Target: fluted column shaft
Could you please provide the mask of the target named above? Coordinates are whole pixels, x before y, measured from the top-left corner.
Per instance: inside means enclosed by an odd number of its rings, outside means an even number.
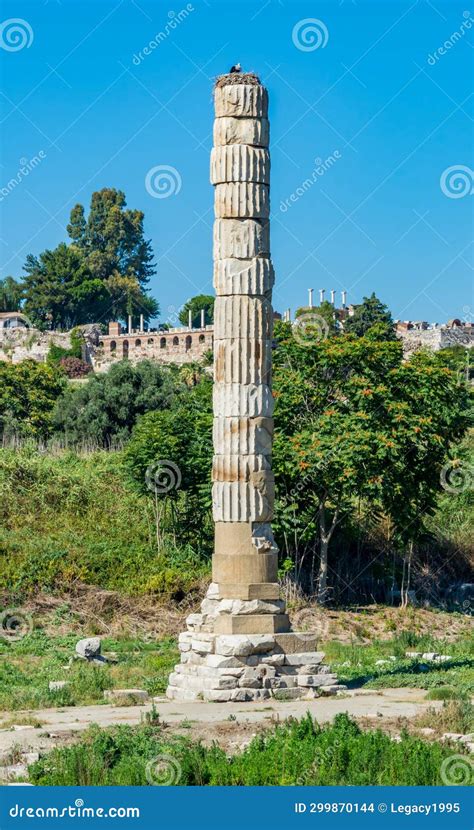
[[[270,177],[268,95],[264,86],[241,83],[218,86],[215,91],[214,145],[211,156],[211,181],[215,188],[214,261],[214,284],[216,295],[214,318],[214,406],[213,513],[215,524],[215,548],[213,560],[213,577],[221,597],[246,600],[278,598],[277,555],[270,524],[273,515],[274,483],[271,462],[273,427],[273,400],[271,392],[271,364],[273,321],[271,298],[274,275],[270,254],[269,225],[269,191]]]

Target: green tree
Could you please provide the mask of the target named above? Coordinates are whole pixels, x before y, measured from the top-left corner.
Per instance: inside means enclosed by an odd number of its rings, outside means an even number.
[[[214,307],[215,297],[211,295],[207,295],[201,294],[189,299],[184,305],[179,313],[179,320],[183,325],[188,326],[189,318],[189,310],[192,314],[192,328],[200,328],[201,324],[201,310],[205,310],[205,325],[209,325],[213,323],[214,315]]]
[[[68,329],[77,324],[92,322],[100,317],[102,312],[107,308],[108,294],[106,287],[100,279],[93,278],[87,270],[82,252],[74,245],[68,246],[64,243],[60,243],[55,250],[46,250],[37,257],[28,254],[24,269],[27,274],[23,283],[25,300],[24,307],[25,312],[38,326],[54,329]]]
[[[319,331],[319,338],[336,335],[338,331],[336,319],[336,313],[333,304],[326,300],[318,306],[298,308],[295,313],[296,320],[303,317],[304,324],[308,326],[308,335],[312,325],[315,329],[315,334]]]
[[[158,304],[147,292],[147,284],[151,275],[155,273],[151,243],[144,238],[143,223],[144,216],[141,211],[126,209],[125,195],[120,191],[107,188],[92,194],[90,212],[86,220],[83,205],[76,205],[71,212],[71,220],[67,228],[73,244],[60,243],[54,250],[46,250],[38,256],[28,255],[24,268],[27,275],[24,282],[25,311],[39,327],[67,329],[74,325],[100,321],[105,323],[113,319],[124,319],[130,314],[143,314],[146,320],[158,314]]]
[[[329,547],[336,528],[353,513],[358,500],[367,501],[373,513],[384,511],[394,524],[394,535],[403,545],[416,540],[421,531],[423,516],[434,508],[436,495],[440,490],[440,470],[452,443],[463,434],[467,423],[467,391],[457,386],[457,375],[438,364],[433,355],[421,354],[403,363],[401,343],[345,335],[302,346],[296,340],[291,325],[281,324],[276,328],[279,346],[275,353],[274,389],[276,397],[274,459],[277,489],[276,528],[287,552],[295,557],[297,570],[306,564],[302,559],[309,554],[317,568],[316,583],[320,602],[326,601],[328,593]]]
[[[148,494],[154,500],[158,542],[162,539],[164,526],[169,525],[176,542],[194,544],[197,540],[209,548],[213,526],[211,512],[212,417],[212,380],[205,374],[197,384],[187,388],[175,401],[173,407],[165,411],[152,411],[141,417],[133,430],[132,437],[125,451],[125,460],[131,475],[141,492]]]
[[[155,272],[151,242],[145,239],[143,226],[144,216],[143,211],[126,209],[126,201],[124,192],[110,188],[105,188],[92,194],[89,213],[86,219],[83,205],[78,204],[72,209],[67,230],[70,237],[84,255],[86,266],[91,275],[107,284],[113,301],[114,314],[124,319],[128,314],[143,313],[146,319],[158,313],[158,306],[154,300],[146,294],[146,287],[150,278]]]
[[[21,283],[17,281],[11,276],[8,276],[1,280],[0,281],[0,312],[18,311],[23,297],[23,287]]]
[[[107,373],[95,375],[79,387],[70,387],[58,402],[54,412],[54,422],[57,430],[72,444],[87,442],[106,447],[127,440],[138,417],[151,410],[160,410],[172,405],[176,391],[176,382],[173,373],[149,361],[143,361],[133,367],[127,360],[113,365]]]
[[[53,367],[30,360],[25,360],[18,364],[13,364],[0,361],[0,435],[5,438],[16,436],[40,438],[48,436],[52,430],[52,413],[56,402],[62,393],[66,382],[63,374]]]
[[[395,340],[396,336],[392,316],[386,305],[381,302],[373,292],[370,297],[364,297],[362,303],[355,307],[353,316],[346,319],[344,326],[345,332],[351,334],[361,337],[365,336],[371,328],[377,325],[376,335],[378,340]]]

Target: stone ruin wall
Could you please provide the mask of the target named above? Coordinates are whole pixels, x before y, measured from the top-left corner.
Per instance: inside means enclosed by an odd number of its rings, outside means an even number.
[[[403,331],[397,330],[398,336],[402,339],[404,356],[408,357],[413,353],[427,348],[432,351],[437,351],[451,346],[460,345],[466,348],[472,347],[474,340],[474,330],[470,325],[450,328],[434,328],[422,330],[416,329],[411,329]]]
[[[0,330],[0,360],[16,364],[20,363],[24,360],[31,359],[41,363],[45,363],[51,344],[67,349],[71,348],[71,332],[43,332],[34,328],[17,327],[9,329]]]
[[[105,372],[116,362],[127,358],[134,365],[143,360],[147,359],[160,364],[173,364],[182,365],[200,361],[213,347],[213,325],[201,329],[175,328],[165,332],[134,332],[130,334],[110,335],[103,335],[96,324],[81,327],[85,341],[83,355],[83,359],[90,364],[96,372]],[[41,363],[46,362],[51,344],[67,349],[71,348],[71,331],[64,332],[54,331],[43,332],[35,328],[18,327],[0,330],[0,360],[17,364],[29,358]]]
[[[89,347],[88,357],[96,372],[106,372],[112,364],[127,358],[134,365],[143,360],[149,360],[161,364],[169,364],[184,365],[202,360],[206,353],[213,350],[213,326],[209,325],[201,329],[176,328],[161,332],[134,332],[130,334],[110,335],[102,335],[96,345]]]

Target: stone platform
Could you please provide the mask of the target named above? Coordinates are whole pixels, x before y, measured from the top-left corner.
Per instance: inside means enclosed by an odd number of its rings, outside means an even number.
[[[216,594],[216,585],[211,585],[206,598],[201,605],[201,612],[189,615],[186,622],[188,630],[179,635],[180,662],[170,676],[166,697],[177,700],[199,700],[219,702],[263,700],[269,698],[288,700],[334,694],[345,688],[323,663],[324,653],[317,650],[317,638],[309,632],[290,632],[283,600],[241,600],[219,599]],[[256,631],[256,621],[266,622],[263,634]],[[235,633],[240,627],[245,633]],[[276,630],[280,624],[284,631]]]

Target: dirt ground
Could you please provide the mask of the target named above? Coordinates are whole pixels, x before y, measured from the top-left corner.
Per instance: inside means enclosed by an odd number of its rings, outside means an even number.
[[[79,584],[70,595],[58,597],[40,593],[23,605],[22,610],[34,617],[36,625],[44,628],[45,632],[57,635],[75,633],[79,635],[125,636],[142,637],[148,640],[154,637],[175,636],[185,629],[185,619],[188,614],[199,610],[200,597],[190,597],[181,603],[163,604],[150,597],[127,597],[117,592],[101,590],[93,586]],[[472,631],[473,621],[471,616],[415,607],[404,608],[375,605],[352,607],[343,610],[323,609],[314,604],[290,603],[288,608],[294,628],[319,632],[322,639],[366,643],[377,639],[387,640],[404,631],[452,641]]]

